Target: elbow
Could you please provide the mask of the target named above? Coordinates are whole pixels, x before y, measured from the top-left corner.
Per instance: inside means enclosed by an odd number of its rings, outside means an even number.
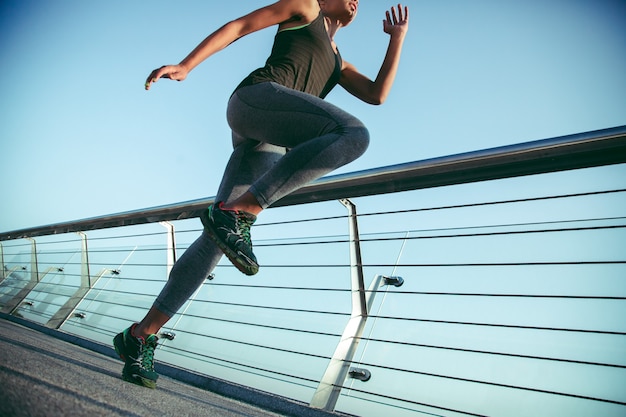
[[[386,101],[389,91],[388,89],[374,88],[369,91],[367,103],[378,106],[379,105],[381,105]]]
[[[379,106],[377,105],[382,105],[386,100],[387,95],[380,92],[373,91],[369,91],[365,94],[364,94],[356,96],[366,103],[372,105]]]
[[[367,103],[373,105],[378,106],[383,104],[386,100],[386,96],[380,95],[376,95],[378,96],[372,96],[368,98]]]
[[[368,104],[377,106],[383,104],[386,98],[382,97],[369,95],[367,96],[357,96],[360,100]]]
[[[375,105],[379,105],[383,104],[386,100],[388,92],[384,91],[379,88],[372,82],[370,82],[370,85],[364,86],[365,85],[357,86],[359,85],[342,84],[347,91],[357,98],[364,102],[368,104]]]
[[[372,103],[372,104],[377,106],[381,105],[386,102],[386,97],[379,97],[379,98]]]

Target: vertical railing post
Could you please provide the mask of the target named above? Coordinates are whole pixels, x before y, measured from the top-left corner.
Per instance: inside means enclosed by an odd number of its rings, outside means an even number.
[[[351,271],[351,282],[353,305],[359,305],[360,316],[367,316],[367,307],[365,297],[365,290],[361,252],[360,245],[360,238],[358,228],[358,220],[356,211],[356,207],[349,199],[343,199],[339,201],[348,209],[349,216],[350,249]]]
[[[176,255],[175,232],[173,224],[166,221],[160,222],[160,224],[167,229],[167,244],[166,263],[167,261],[166,277],[169,277],[170,273],[177,258]]]
[[[351,274],[352,310],[351,315],[333,355],[311,401],[310,406],[328,411],[334,411],[346,378],[350,373],[350,367],[364,331],[367,319],[377,291],[381,286],[388,285],[401,286],[404,280],[399,277],[389,277],[382,275],[376,275],[367,290],[365,289],[356,206],[348,199],[339,200],[349,210],[350,252]],[[365,381],[371,376],[368,371],[356,369],[368,373],[367,379],[356,377]]]
[[[30,283],[34,283],[33,288],[39,281],[38,263],[37,254],[37,247],[35,239],[31,238],[26,238],[31,241],[31,274]]]
[[[81,282],[79,287],[75,292],[57,312],[53,316],[46,324],[47,327],[58,329],[70,318],[78,305],[97,282],[103,273],[99,274],[92,280],[90,273],[88,242],[87,235],[82,232],[76,232],[81,238]]]
[[[89,256],[87,235],[83,232],[76,232],[81,238],[81,287],[91,288],[92,286],[91,278],[90,273]]]
[[[355,205],[347,199],[339,200],[349,210],[350,250],[351,274],[352,308],[351,317],[347,324],[343,334],[330,362],[310,403],[312,407],[333,411],[340,394],[344,381],[347,375],[365,325],[368,311],[364,281],[358,229],[358,222]]]
[[[0,284],[6,278],[5,269],[4,256],[3,251],[3,247],[1,243],[0,244]]]
[[[11,314],[15,313],[32,290],[39,282],[38,264],[37,255],[37,247],[35,239],[31,238],[25,238],[31,241],[31,247],[30,278],[26,285],[2,308],[2,312]]]

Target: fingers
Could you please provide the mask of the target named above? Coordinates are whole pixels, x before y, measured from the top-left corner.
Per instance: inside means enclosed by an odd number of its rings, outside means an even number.
[[[404,22],[409,19],[408,18],[408,6],[404,6],[404,9],[401,4],[397,4],[397,14],[396,12],[396,8],[392,8],[393,19],[393,23],[396,24]]]
[[[386,13],[386,17],[383,21],[383,28],[386,33],[391,34],[396,32],[400,32],[404,33],[408,30],[408,25],[409,13],[408,6],[403,6],[399,3],[397,7],[393,7],[388,11]]]
[[[408,21],[409,13],[408,6],[404,6],[404,9],[401,4],[397,4],[397,8],[392,7],[391,10],[386,12],[386,18],[387,24],[392,25],[396,25],[400,23]]]
[[[145,85],[145,90],[149,90],[152,83],[156,82],[162,75],[162,70],[166,67],[161,67],[158,69],[156,69],[152,71],[146,80]]]
[[[152,71],[146,80],[145,85],[145,89],[149,91],[151,84],[157,82],[157,80],[161,78],[175,79],[170,75],[176,72],[175,66],[163,66],[159,68]]]

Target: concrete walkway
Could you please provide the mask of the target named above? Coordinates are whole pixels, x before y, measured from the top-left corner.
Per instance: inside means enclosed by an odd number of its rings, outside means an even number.
[[[185,384],[176,380],[161,376],[156,390],[144,388],[121,380],[122,362],[102,354],[91,351],[15,323],[0,319],[0,416],[6,417],[21,416],[36,417],[77,416],[170,416],[174,417],[191,416],[239,417],[248,416],[278,416],[284,414],[277,414]]]

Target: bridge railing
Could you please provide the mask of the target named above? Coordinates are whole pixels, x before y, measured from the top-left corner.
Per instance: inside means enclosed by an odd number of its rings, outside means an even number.
[[[446,415],[622,415],[626,410],[626,321],[626,174],[626,127],[615,128],[324,178],[289,196],[265,213],[252,231],[261,271],[253,278],[243,276],[224,261],[162,331],[156,360],[309,404],[313,407],[365,416]],[[143,316],[166,281],[170,267],[201,231],[197,215],[212,198],[0,234],[0,311],[108,345],[114,334]]]

